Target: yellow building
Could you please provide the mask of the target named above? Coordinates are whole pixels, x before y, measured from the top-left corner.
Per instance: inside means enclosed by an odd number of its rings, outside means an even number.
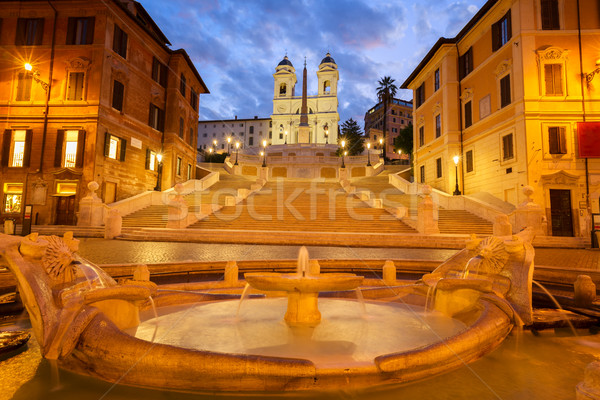
[[[588,236],[590,228],[590,212],[599,213],[598,198],[600,191],[600,161],[594,158],[584,159],[579,155],[577,122],[600,121],[600,77],[593,79],[600,53],[600,4],[594,0],[489,0],[453,39],[440,38],[401,87],[414,90],[414,150],[415,180],[452,194],[457,184],[462,193],[468,195],[485,192],[516,206],[527,200],[521,189],[528,185],[534,188],[533,201],[545,208],[549,234],[555,236]],[[453,160],[454,156],[461,157],[456,168]]]

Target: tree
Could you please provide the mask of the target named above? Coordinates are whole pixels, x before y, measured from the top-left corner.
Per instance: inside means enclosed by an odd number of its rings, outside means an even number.
[[[393,99],[398,89],[396,85],[394,84],[395,80],[388,76],[385,76],[378,81],[377,94],[380,100],[383,104],[383,139],[384,143],[383,148],[383,155],[384,161],[387,157],[386,155],[387,141],[387,116],[388,104],[391,98]]]
[[[413,148],[413,126],[411,122],[407,126],[400,130],[398,135],[394,141],[394,147],[396,151],[400,150],[403,154],[412,154]]]
[[[345,140],[345,145],[344,150],[347,151],[349,156],[360,155],[364,150],[364,140],[363,133],[357,122],[350,118],[342,124],[341,131],[341,135],[339,139],[339,143],[341,147],[341,140]],[[338,155],[341,155],[341,148],[338,151]]]

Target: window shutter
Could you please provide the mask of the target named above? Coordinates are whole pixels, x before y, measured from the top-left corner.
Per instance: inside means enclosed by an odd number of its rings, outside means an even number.
[[[148,125],[154,128],[154,120],[155,106],[151,103],[150,102],[149,110],[149,114]]]
[[[501,41],[500,28],[500,22],[497,22],[492,25],[492,51],[496,51],[497,50],[501,47],[500,45]]]
[[[108,157],[110,148],[110,139],[111,135],[107,130],[105,134],[104,151],[104,156],[107,157]]]
[[[59,168],[62,166],[62,159],[64,143],[64,130],[58,130],[57,132],[57,136],[55,152],[54,167]]]
[[[125,157],[126,151],[127,140],[123,139],[120,139],[120,161],[125,161]]]
[[[566,154],[567,152],[566,138],[565,127],[560,127],[559,130],[559,134],[560,154]]]
[[[545,92],[546,95],[553,94],[555,94],[553,84],[554,86],[554,80],[552,74],[553,69],[552,68],[552,64],[545,64],[544,67]]]
[[[467,128],[471,126],[472,124],[472,105],[471,101],[470,101],[465,104],[465,128]]]
[[[30,165],[31,150],[32,144],[32,135],[33,133],[31,129],[26,130],[25,146],[23,162],[23,167],[29,167]]]
[[[67,36],[66,43],[67,45],[71,45],[75,44],[75,35],[77,22],[77,18],[75,17],[69,17],[68,19]]]
[[[157,109],[158,113],[158,129],[160,132],[164,132],[165,118],[165,114],[164,110],[160,109]]]
[[[168,69],[164,66],[163,65],[161,69],[160,67],[160,82],[161,86],[166,87],[167,85],[167,75]]]
[[[563,94],[562,87],[562,65],[558,64],[553,64],[553,76],[554,80],[553,84],[554,88],[554,94],[558,95],[562,95]]]
[[[149,170],[150,166],[150,162],[151,152],[150,148],[147,148],[146,152],[145,167],[146,170]]]
[[[512,24],[511,19],[512,21],[511,14],[511,9],[509,9],[505,17],[507,21],[507,40],[510,40],[512,37]]]
[[[77,149],[76,162],[76,168],[83,168],[85,145],[86,134],[85,130],[80,130],[78,133]]]
[[[17,22],[17,30],[15,40],[15,45],[19,46],[20,45],[24,45],[25,43],[26,31],[27,20],[23,18],[19,18]]]
[[[12,136],[12,130],[8,129],[7,128],[4,132],[3,139],[2,156],[1,161],[1,166],[6,167],[8,166],[10,153],[10,148]]]
[[[44,24],[45,20],[42,18],[38,19],[37,18],[37,22],[36,26],[34,44],[37,45],[41,45],[42,43],[43,36],[44,30]]]
[[[86,35],[86,44],[93,44],[94,39],[95,25],[95,17],[89,17],[88,19],[88,23]]]
[[[552,154],[558,154],[559,152],[558,127],[550,127],[548,128],[549,148],[549,153]]]

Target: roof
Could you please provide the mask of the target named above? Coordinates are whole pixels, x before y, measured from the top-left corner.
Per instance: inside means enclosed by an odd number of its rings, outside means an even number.
[[[336,64],[334,60],[331,56],[329,52],[328,52],[325,57],[326,58],[323,58],[320,64],[320,65],[326,63],[331,63]]]
[[[399,88],[408,89],[408,87],[420,72],[431,60],[439,49],[446,44],[455,44],[459,42],[483,17],[499,0],[488,0],[482,7],[463,28],[454,38],[447,38],[441,37],[435,44],[415,69],[402,84]]]
[[[191,60],[187,52],[183,49],[180,49],[172,51],[173,54],[181,54],[187,62],[190,69],[198,80],[204,91],[203,93],[210,93],[209,89],[208,89],[192,61]]]
[[[278,65],[279,66],[289,66],[293,67],[292,63],[290,62],[286,54],[283,59]]]

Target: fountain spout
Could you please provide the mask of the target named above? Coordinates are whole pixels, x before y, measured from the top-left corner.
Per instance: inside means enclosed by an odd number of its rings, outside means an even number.
[[[304,246],[302,246],[299,251],[298,259],[297,264],[297,274],[302,277],[304,277],[308,274],[309,268],[309,256],[307,248]]]

